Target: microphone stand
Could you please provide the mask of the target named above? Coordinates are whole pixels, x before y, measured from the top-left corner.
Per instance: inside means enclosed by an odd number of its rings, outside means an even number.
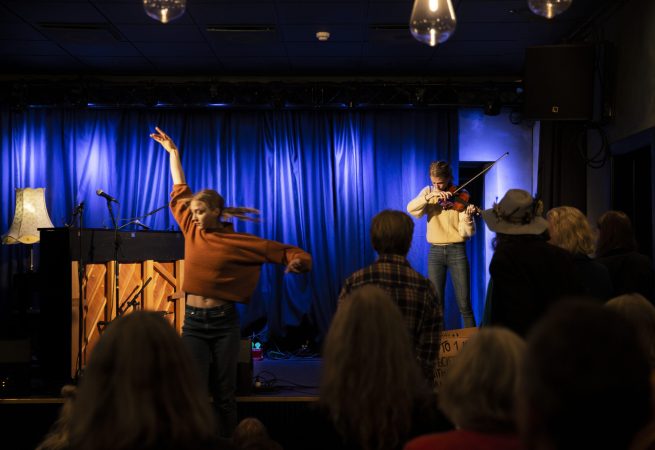
[[[107,199],[107,206],[111,217],[114,230],[114,261],[115,305],[115,317],[120,317],[123,313],[122,306],[118,304],[120,303],[119,273],[118,250],[120,244],[118,231],[126,226],[130,224],[136,224],[142,226],[143,228],[150,229],[146,225],[142,224],[139,219],[142,219],[151,215],[167,207],[168,203],[151,211],[140,217],[133,218],[126,224],[118,228],[117,222],[112,207],[110,199]],[[131,301],[127,303],[128,306],[132,306],[136,305],[135,300],[145,286],[150,282],[150,277]],[[98,321],[98,328],[101,332],[112,320]],[[105,305],[105,317],[109,318],[107,307]]]
[[[118,228],[116,219],[113,210],[111,202],[113,200],[107,199],[107,207],[109,211],[111,217],[114,230],[114,257],[113,261],[114,269],[115,302],[115,309],[116,317],[118,317],[119,313],[120,290],[119,285],[119,270],[118,253],[118,249],[120,245],[118,233]],[[106,306],[105,310],[107,319],[109,317],[109,312]]]
[[[137,299],[145,287],[149,284],[153,277],[149,277],[137,292],[135,287],[136,294],[133,290],[133,296],[131,300],[125,302],[120,306],[119,310],[121,315],[122,315],[126,312],[123,308],[123,306],[132,307],[135,311],[140,302]],[[129,295],[132,296],[132,294]]]
[[[147,230],[151,228],[140,221],[147,217],[152,215],[161,210],[168,207],[168,203],[167,203],[141,216],[134,217],[127,219],[120,219],[128,222],[123,225],[118,229],[121,229],[131,224],[135,224]]]
[[[83,315],[84,311],[85,295],[84,287],[85,269],[85,265],[83,253],[82,235],[83,229],[83,222],[84,202],[81,202],[73,211],[70,228],[74,226],[76,216],[79,221],[79,226],[77,234],[79,251],[78,274],[78,289],[79,293],[78,306],[78,349],[76,361],[76,368],[75,381],[78,382],[80,380],[82,372],[82,355],[83,337],[86,336],[86,322]]]
[[[128,226],[133,224],[139,226],[145,230],[150,230],[150,227],[144,224],[138,219],[134,219],[126,223],[119,227],[119,231],[120,230]]]

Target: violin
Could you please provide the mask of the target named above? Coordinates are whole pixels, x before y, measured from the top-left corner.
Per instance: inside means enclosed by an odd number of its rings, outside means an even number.
[[[455,185],[451,184],[446,191],[451,193],[453,195],[446,200],[440,200],[437,202],[443,209],[448,210],[452,209],[458,212],[464,212],[471,203],[469,202],[470,198],[470,194],[465,189],[459,188]],[[473,205],[475,208],[475,214],[479,214],[480,210],[477,206]]]
[[[509,155],[509,152],[506,152],[498,158],[492,163],[486,167],[468,181],[459,187],[452,184],[448,187],[447,192],[451,192],[452,196],[446,200],[439,200],[437,203],[445,209],[453,209],[459,212],[465,211],[469,205],[470,195],[464,188],[467,185],[485,173],[503,158]],[[481,209],[474,205],[475,209],[475,214],[479,216]]]

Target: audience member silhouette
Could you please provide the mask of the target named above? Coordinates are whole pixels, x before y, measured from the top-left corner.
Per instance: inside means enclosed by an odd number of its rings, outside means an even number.
[[[639,294],[625,294],[614,298],[607,302],[605,306],[617,312],[629,321],[636,332],[643,347],[648,356],[651,370],[651,405],[655,412],[655,306],[649,302],[646,298]],[[655,449],[655,418],[651,417],[649,424],[643,429],[640,432],[634,440],[631,446],[631,450],[650,450]]]
[[[606,306],[620,314],[629,321],[636,332],[642,345],[648,356],[651,368],[655,370],[655,306],[640,294],[625,294],[614,298],[607,302]]]
[[[323,416],[319,415],[308,437],[307,449],[343,449],[386,450],[402,448],[407,439],[417,435],[451,428],[450,424],[437,416],[435,396],[422,376],[413,356],[410,340],[400,312],[387,292],[373,285],[367,285],[353,291],[337,310],[325,341],[322,379],[320,387],[320,400]]]
[[[260,420],[254,417],[247,417],[240,421],[235,430],[232,437],[232,441],[234,445],[234,450],[282,450],[282,445],[271,439],[265,426]]]
[[[585,215],[576,208],[568,206],[561,206],[549,210],[546,216],[549,225],[548,230],[550,238],[549,242],[571,253],[574,259],[574,264],[583,286],[584,294],[602,301],[608,300],[612,295],[612,287],[608,270],[604,265],[591,259],[590,255],[595,252],[595,243],[591,227]]]
[[[64,385],[61,389],[61,395],[63,399],[63,404],[61,408],[57,419],[44,439],[36,448],[36,450],[64,450],[69,448],[69,430],[72,410],[77,388],[73,385]]]
[[[464,449],[509,450],[521,448],[519,437],[515,425],[515,397],[526,345],[522,338],[510,330],[500,327],[484,327],[471,337],[449,366],[439,390],[439,404],[442,411],[456,426],[456,430],[422,436],[414,439],[405,446],[405,450],[455,450]]]
[[[439,335],[443,320],[442,308],[439,304],[434,285],[411,267],[406,257],[411,245],[415,222],[404,212],[393,210],[383,210],[372,219],[370,231],[372,246],[378,254],[378,259],[371,265],[357,271],[345,280],[339,298],[340,305],[352,291],[362,286],[372,284],[382,288],[388,292],[402,313],[413,344],[413,351],[426,379],[432,385],[435,380],[435,366],[440,340]]]
[[[607,267],[611,278],[614,296],[636,292],[644,296],[651,302],[655,301],[653,290],[654,284],[653,265],[648,257],[638,252],[638,245],[635,238],[630,218],[622,211],[607,211],[598,219],[598,238],[596,255],[598,261]]]
[[[510,189],[500,201],[481,213],[484,220],[490,230],[496,232],[494,252],[489,269],[491,279],[490,288],[485,314],[489,319],[489,324],[506,326],[520,335],[525,336],[534,323],[545,313],[549,306],[564,296],[581,294],[583,290],[581,282],[575,270],[572,254],[547,242],[548,222],[542,217],[543,209],[542,202],[535,199],[526,191],[518,189]]]
[[[534,328],[529,336],[518,401],[518,415],[520,432],[526,449],[578,450],[583,449],[627,449],[637,433],[649,420],[651,410],[648,359],[631,324],[619,314],[590,300],[571,300],[556,304]]]
[[[70,432],[70,449],[75,450],[169,450],[217,449],[217,429],[210,403],[194,362],[176,332],[160,314],[155,312],[138,311],[119,318],[110,324],[94,349],[80,384],[73,407]]]

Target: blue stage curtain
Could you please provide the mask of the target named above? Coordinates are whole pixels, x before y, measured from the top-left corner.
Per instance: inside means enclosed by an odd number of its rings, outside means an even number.
[[[29,109],[21,112],[1,111],[1,202],[0,223],[4,234],[13,219],[14,187],[45,187],[47,204],[54,226],[65,226],[76,203],[85,201],[84,227],[112,227],[105,200],[94,195],[99,188],[121,201],[117,211],[119,225],[167,203],[171,186],[167,153],[148,137],[156,125],[166,131],[178,144],[188,182],[192,189],[214,188],[221,192],[229,205],[255,207],[263,211],[261,224],[237,222],[235,229],[303,247],[314,256],[314,270],[305,276],[284,275],[282,266],[265,265],[258,288],[248,308],[242,308],[243,326],[266,319],[270,333],[281,335],[305,321],[315,327],[319,339],[325,334],[336,306],[336,299],[345,276],[375,260],[369,237],[370,218],[385,208],[404,210],[407,203],[428,181],[428,163],[438,159],[452,160],[456,173],[458,156],[457,111],[266,111]],[[8,299],[12,273],[23,270],[19,246],[2,246],[2,298]],[[417,221],[414,244],[408,258],[415,268],[426,275],[427,255],[424,221]],[[168,230],[177,228],[167,208],[142,220],[154,229]],[[7,314],[8,303],[4,300],[2,313]]]

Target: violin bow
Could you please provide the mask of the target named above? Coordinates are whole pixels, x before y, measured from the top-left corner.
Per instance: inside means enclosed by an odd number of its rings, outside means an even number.
[[[465,183],[457,188],[453,193],[454,194],[455,194],[476,179],[485,173],[493,167],[499,161],[503,158],[509,155],[509,152],[506,152],[502,155],[492,163],[477,174]]]

